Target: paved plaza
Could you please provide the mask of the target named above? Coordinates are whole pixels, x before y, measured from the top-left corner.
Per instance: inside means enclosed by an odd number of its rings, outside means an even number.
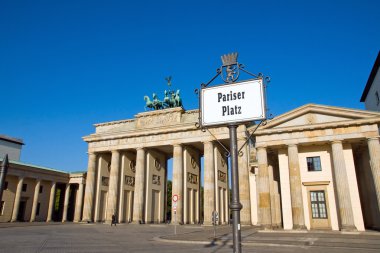
[[[213,227],[189,226],[176,226],[178,234],[174,235],[174,226],[168,225],[144,225],[118,224],[115,228],[105,224],[41,223],[0,223],[0,252],[15,252],[19,253],[26,252],[153,252],[205,252],[209,253],[216,252],[232,252],[231,226],[217,227],[215,238]],[[243,252],[337,252],[380,252],[380,232],[360,232],[347,233],[335,232],[280,231],[262,231],[249,227],[242,230]]]

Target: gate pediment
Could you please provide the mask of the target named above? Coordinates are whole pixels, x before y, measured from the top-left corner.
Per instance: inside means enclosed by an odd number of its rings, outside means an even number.
[[[259,131],[281,130],[303,128],[333,127],[340,125],[346,125],[357,124],[363,121],[373,121],[375,122],[380,120],[380,113],[362,110],[320,105],[312,104],[308,104],[276,117],[270,121],[269,121],[267,125],[260,127]]]

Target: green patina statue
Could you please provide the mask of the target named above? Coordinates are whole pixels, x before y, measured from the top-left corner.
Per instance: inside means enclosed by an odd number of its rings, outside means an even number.
[[[182,106],[182,100],[180,96],[180,90],[175,90],[177,91],[171,90],[169,88],[168,92],[166,89],[164,92],[164,99],[163,101],[159,100],[156,93],[153,93],[152,97],[152,101],[148,96],[144,96],[144,99],[146,103],[145,108],[145,110],[149,109],[153,110],[157,110],[169,108],[180,107]],[[166,78],[165,79],[169,87],[171,86],[171,76]]]

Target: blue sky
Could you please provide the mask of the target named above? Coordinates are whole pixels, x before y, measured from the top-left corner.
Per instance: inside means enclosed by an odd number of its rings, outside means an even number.
[[[197,1],[32,1],[0,0],[0,60],[1,114],[0,134],[23,139],[26,145],[22,149],[21,161],[66,171],[87,170],[87,145],[81,138],[94,132],[94,123],[133,118],[135,114],[144,111],[144,95],[152,96],[153,91],[163,98],[163,91],[167,88],[165,77],[171,75],[173,79],[173,88],[180,89],[185,109],[196,109],[198,102],[193,90],[203,82],[207,82],[221,65],[220,56],[232,52],[239,52],[239,62],[244,64],[248,70],[254,73],[261,72],[271,77],[271,82],[267,90],[267,101],[270,112],[275,116],[309,103],[364,109],[359,100],[380,47],[379,16],[380,1],[373,0],[349,1]],[[219,78],[214,84],[222,83]]]

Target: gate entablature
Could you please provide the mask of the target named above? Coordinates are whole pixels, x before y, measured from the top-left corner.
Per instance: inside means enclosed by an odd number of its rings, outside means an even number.
[[[82,138],[89,143],[89,152],[103,152],[111,149],[133,149],[139,147],[151,147],[167,145],[172,145],[176,143],[190,143],[210,141],[215,140],[214,136],[219,140],[229,140],[228,128],[224,127],[219,127],[209,128],[212,135],[208,132],[204,132],[195,126],[198,121],[198,110],[190,110],[186,111],[180,107],[139,113],[133,119],[123,120],[97,124],[94,125],[96,129],[94,134]],[[246,126],[242,125],[238,129],[238,133],[239,137],[245,137]]]

